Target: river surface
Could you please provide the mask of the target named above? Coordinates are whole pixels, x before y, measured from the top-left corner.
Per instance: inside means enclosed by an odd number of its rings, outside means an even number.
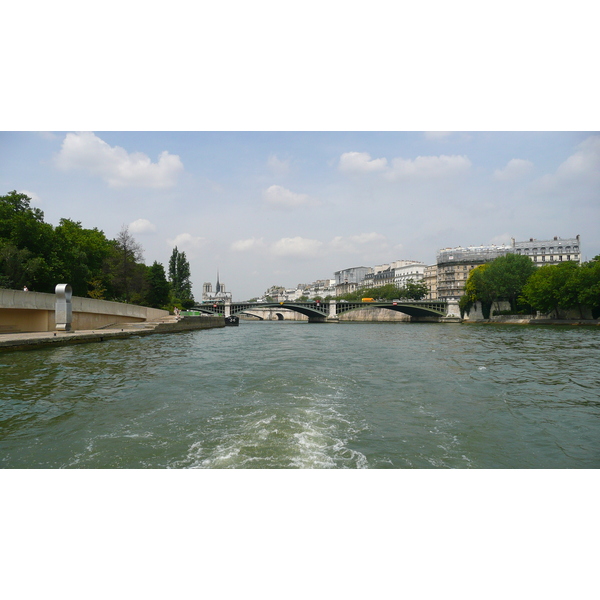
[[[0,354],[0,468],[210,468],[600,468],[600,328],[594,327],[503,326],[422,323],[364,323],[318,324],[279,322],[242,322],[236,327]]]

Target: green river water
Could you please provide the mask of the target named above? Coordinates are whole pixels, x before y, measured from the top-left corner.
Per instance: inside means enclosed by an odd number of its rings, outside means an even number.
[[[0,354],[0,467],[5,468],[372,468],[471,468],[596,468],[600,466],[600,329],[595,327],[507,326],[413,323],[366,323],[318,324],[279,322],[242,322],[236,327]]]

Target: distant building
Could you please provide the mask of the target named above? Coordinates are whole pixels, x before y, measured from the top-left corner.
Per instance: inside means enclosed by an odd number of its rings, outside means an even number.
[[[469,273],[473,268],[514,251],[511,246],[484,245],[476,246],[449,248],[440,250],[437,255],[437,297],[441,300],[457,300],[464,295],[464,286]]]
[[[423,279],[426,266],[425,264],[419,261],[414,261],[394,269],[394,283],[399,288],[404,288],[409,281],[416,283]]]
[[[439,251],[437,257],[437,295],[440,300],[459,299],[464,293],[464,286],[469,273],[475,267],[510,253],[528,256],[536,266],[559,264],[566,261],[572,261],[581,262],[580,237],[578,234],[575,238],[565,238],[555,237],[551,240],[538,240],[531,238],[527,241],[517,242],[513,237],[510,246],[503,245],[479,246],[448,248]]]
[[[567,261],[572,261],[581,262],[580,237],[578,234],[575,238],[570,238],[564,239],[559,237],[555,237],[551,240],[538,240],[531,238],[527,241],[517,242],[512,237],[512,247],[515,253],[527,256],[538,266],[546,264],[554,265]]]
[[[341,270],[334,273],[335,281],[335,295],[339,296],[356,291],[360,287],[362,287],[365,276],[374,270],[370,267],[366,267],[360,266]]]
[[[217,272],[217,279],[215,292],[212,291],[212,284],[208,282],[203,283],[202,301],[204,302],[232,300],[232,296],[231,292],[226,292],[225,285],[219,282],[219,275]]]
[[[425,299],[430,300],[438,300],[437,289],[437,264],[433,264],[425,267],[424,272],[423,282],[428,286],[429,291]]]

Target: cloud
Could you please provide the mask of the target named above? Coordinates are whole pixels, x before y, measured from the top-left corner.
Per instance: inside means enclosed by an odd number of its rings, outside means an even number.
[[[372,159],[368,153],[364,152],[348,152],[341,155],[339,162],[339,169],[344,172],[364,173],[369,172],[376,172],[384,170],[387,168],[387,158]]]
[[[26,190],[20,190],[19,193],[24,194],[30,198],[32,200],[36,202],[40,202],[42,200],[41,199],[37,193]]]
[[[504,181],[513,181],[522,178],[533,169],[534,164],[530,161],[522,159],[513,159],[509,161],[504,169],[496,169],[493,176],[495,180]]]
[[[424,132],[424,135],[426,139],[431,140],[439,140],[444,139],[450,136],[454,132],[442,131],[432,131],[428,132]]]
[[[231,244],[231,250],[238,252],[246,252],[252,250],[257,250],[265,248],[264,238],[248,238],[250,239],[240,240],[236,241]]]
[[[392,159],[391,166],[386,158],[372,159],[369,153],[349,152],[341,155],[339,162],[339,170],[348,173],[358,173],[381,172],[388,180],[407,179],[426,179],[446,177],[466,172],[472,165],[471,161],[465,156],[454,155],[450,156],[443,155],[437,156],[419,156],[414,159],[406,159],[399,157]]]
[[[319,201],[305,194],[295,193],[279,185],[272,185],[265,191],[264,195],[268,206],[275,208],[291,209],[303,206],[315,206],[321,203]]]
[[[317,240],[298,237],[292,238],[283,238],[276,242],[271,246],[271,250],[276,256],[283,257],[306,258],[312,258],[316,257],[323,246],[323,243]]]
[[[566,193],[570,196],[579,195],[593,199],[597,202],[600,183],[600,136],[594,135],[589,137],[577,146],[577,151],[560,164],[555,173],[545,175],[538,180],[535,187],[543,193]]]
[[[129,231],[132,233],[148,233],[155,232],[157,229],[156,225],[155,225],[148,220],[141,218],[129,224]]]
[[[279,175],[284,175],[288,173],[290,168],[290,159],[280,160],[276,155],[272,154],[269,158],[267,162],[268,167],[275,173]]]
[[[159,156],[158,161],[154,164],[148,156],[140,152],[129,153],[124,149],[118,146],[112,147],[94,134],[89,132],[68,133],[63,141],[61,149],[55,160],[57,166],[64,170],[78,169],[103,178],[112,187],[137,187],[160,188],[173,187],[176,183],[177,177],[183,170],[183,165],[179,157],[164,150]]]
[[[207,243],[206,237],[193,236],[189,233],[180,233],[172,240],[166,240],[170,247],[178,247],[178,250],[186,252],[191,257],[196,256],[198,251],[202,249]]]
[[[347,237],[337,236],[333,238],[329,245],[332,250],[347,253],[357,254],[365,251],[365,247],[369,250],[378,249],[389,246],[386,236],[375,232],[371,232]]]
[[[425,179],[440,178],[454,175],[464,173],[469,170],[472,165],[471,161],[466,156],[454,155],[449,156],[443,155],[438,156],[419,156],[413,160],[411,159],[393,158],[391,169],[387,175],[388,179]]]

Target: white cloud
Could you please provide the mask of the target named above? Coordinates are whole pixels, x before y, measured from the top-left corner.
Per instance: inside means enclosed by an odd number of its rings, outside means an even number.
[[[570,156],[559,166],[554,174],[545,175],[538,180],[536,187],[543,193],[559,192],[566,193],[572,196],[577,195],[598,199],[598,187],[600,183],[600,136],[594,134],[578,145],[576,152]]]
[[[579,144],[577,152],[572,155],[558,167],[556,174],[557,177],[563,180],[568,180],[574,178],[593,176],[597,179],[600,174],[600,136],[591,136]]]
[[[129,224],[129,231],[132,233],[151,233],[156,231],[158,227],[149,221],[149,220],[141,218]]]
[[[444,139],[450,136],[454,132],[442,131],[432,131],[428,132],[424,132],[424,135],[426,139],[431,140],[439,140]]]
[[[265,248],[264,238],[248,238],[250,239],[240,240],[236,241],[231,244],[231,250],[238,252],[246,252],[252,250],[257,250]]]
[[[390,179],[427,178],[439,178],[467,172],[472,164],[468,157],[457,155],[442,155],[438,156],[419,156],[413,160],[411,159],[393,158],[391,170],[387,175]]]
[[[158,162],[153,163],[148,156],[140,152],[129,153],[124,149],[118,146],[112,147],[94,134],[90,132],[68,133],[63,141],[61,149],[56,158],[56,165],[63,170],[79,169],[101,177],[112,187],[123,187],[128,186],[158,188],[170,187],[175,185],[177,177],[183,170],[183,165],[179,157],[164,150],[159,156]]]
[[[272,185],[266,190],[264,194],[267,205],[276,208],[281,208],[288,209],[303,206],[315,206],[319,204],[319,201],[305,194],[295,193],[279,185]]]
[[[40,202],[41,198],[34,192],[33,192],[26,190],[20,190],[19,193],[27,195],[32,200],[36,202]]]
[[[471,161],[465,156],[454,155],[450,156],[443,155],[437,156],[419,156],[414,159],[394,158],[389,166],[387,158],[372,159],[368,153],[348,152],[340,156],[339,169],[344,172],[355,173],[382,172],[388,180],[405,179],[427,179],[444,177],[466,172],[472,165]]]
[[[382,234],[371,232],[348,237],[336,236],[329,244],[332,250],[341,252],[354,254],[364,252],[366,246],[369,250],[378,249],[388,246],[387,238]]]
[[[269,158],[267,162],[268,167],[275,173],[279,175],[284,175],[288,173],[290,168],[290,159],[280,160],[276,155],[272,154]]]
[[[178,250],[186,252],[189,255],[188,258],[196,256],[198,251],[202,249],[207,243],[206,237],[193,236],[189,233],[180,233],[172,240],[166,240],[170,247],[178,247]]]
[[[277,256],[283,257],[306,258],[312,258],[316,257],[323,246],[323,243],[317,240],[298,237],[292,238],[283,238],[273,244],[270,250]]]
[[[523,177],[533,169],[534,164],[530,161],[522,159],[511,159],[504,169],[496,169],[494,172],[494,179],[502,181],[511,181],[519,179]]]
[[[359,173],[383,171],[387,168],[387,158],[371,159],[370,153],[362,152],[348,152],[341,155],[339,162],[339,170],[346,172],[354,172]]]

